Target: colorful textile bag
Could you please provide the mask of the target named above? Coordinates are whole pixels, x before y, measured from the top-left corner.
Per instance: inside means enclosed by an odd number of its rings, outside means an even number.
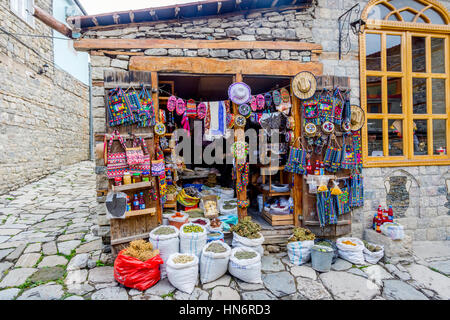
[[[127,147],[125,148],[127,160],[128,165],[133,165],[140,164],[144,162],[144,156],[142,148],[140,145],[138,147],[137,142],[135,138],[133,141],[133,147]]]
[[[329,139],[329,143],[327,149],[325,153],[324,160],[323,162],[326,170],[333,173],[337,172],[341,167],[342,153],[342,149],[337,140],[335,135],[333,134],[332,134]],[[334,146],[333,144],[334,141]]]
[[[152,160],[151,163],[151,172],[152,176],[158,176],[158,177],[165,174],[165,166],[164,159],[161,159],[157,160]]]
[[[143,139],[139,137],[140,138],[135,138],[134,143],[133,141],[135,147],[139,145],[141,146],[143,153],[142,162],[138,164],[131,165],[129,166],[129,170],[131,174],[135,173],[150,172],[150,164],[151,160],[150,159],[150,155],[148,151],[148,149]]]
[[[346,143],[346,137],[352,134],[350,133],[344,133],[344,134],[343,138],[344,142],[342,150],[343,151],[342,155],[341,166],[342,169],[353,169],[356,167],[356,163],[355,152],[353,144],[353,140],[351,139],[350,143]]]
[[[147,90],[143,85],[142,89],[139,95],[141,108],[139,111],[138,116],[139,120],[138,125],[138,127],[148,127],[153,126],[156,124],[155,115],[153,104],[153,102]]]
[[[186,116],[189,118],[196,118],[197,116],[197,106],[194,100],[193,99],[189,99],[186,106]]]
[[[332,99],[333,105],[334,114],[333,117],[334,123],[337,125],[341,125],[342,123],[343,109],[344,103],[344,99],[343,99],[341,94],[339,88],[336,88]]]
[[[333,103],[330,96],[329,95],[327,91],[326,95],[324,95],[320,98],[318,103],[319,111],[319,115],[320,123],[323,123],[327,121],[333,122],[334,115],[333,112]]]
[[[107,104],[108,106],[108,122],[110,127],[121,125],[125,124],[126,125],[134,123],[135,119],[132,111],[128,103],[128,99],[126,99],[125,94],[121,88],[119,87],[110,90],[108,94]]]
[[[110,139],[108,143],[107,152],[107,175],[108,179],[113,179],[117,177],[123,177],[124,172],[127,171],[128,167],[126,152],[121,152],[111,153],[112,142],[116,139],[118,139],[123,148],[126,149],[126,146],[123,139],[120,135],[119,131],[115,130],[111,135]]]
[[[290,148],[289,156],[287,160],[287,162],[285,166],[284,171],[302,175],[307,173],[305,168],[306,164],[306,159],[307,151],[304,147],[300,137],[298,137],[293,143],[293,144]],[[300,147],[296,147],[294,146],[297,140],[300,140],[301,148]]]
[[[350,196],[349,203],[351,208],[360,207],[364,206],[364,194],[363,183],[363,179],[362,175],[358,174],[355,174],[350,177]]]
[[[318,101],[315,97],[311,99],[303,102],[303,116],[306,122],[310,122],[316,125],[320,124],[319,116]]]

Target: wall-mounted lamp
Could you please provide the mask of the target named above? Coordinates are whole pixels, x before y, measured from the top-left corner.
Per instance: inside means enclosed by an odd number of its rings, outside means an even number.
[[[40,75],[41,75],[47,72],[49,68],[49,65],[48,64],[44,64],[39,70],[37,73]]]
[[[361,33],[363,28],[366,24],[367,23],[363,20],[361,18],[350,23],[350,25],[354,34],[357,35]]]

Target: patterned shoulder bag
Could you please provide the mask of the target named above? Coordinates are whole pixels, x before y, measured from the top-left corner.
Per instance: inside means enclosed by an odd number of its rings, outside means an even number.
[[[153,101],[151,97],[146,88],[142,85],[142,88],[140,94],[139,92],[139,96],[141,108],[139,111],[138,117],[139,117],[138,127],[148,127],[153,126],[156,124],[154,107],[153,105]]]
[[[341,165],[342,170],[343,169],[354,169],[356,165],[355,151],[353,143],[353,139],[350,139],[350,142],[347,142],[347,138],[348,136],[352,137],[352,133],[344,133],[343,137],[343,141],[344,141],[342,150],[343,150]]]
[[[108,106],[108,122],[110,127],[126,124],[125,125],[131,124],[135,122],[134,116],[123,91],[119,86],[117,88],[110,90],[108,94],[107,104]]]
[[[316,125],[320,125],[319,112],[318,101],[317,97],[314,97],[309,100],[305,101],[302,103],[303,111],[303,117],[306,123],[312,123]]]
[[[321,96],[318,103],[319,109],[319,113],[320,123],[328,122],[332,122],[334,114],[333,113],[333,103],[328,91],[327,89],[325,94]]]
[[[307,151],[303,145],[301,137],[298,137],[293,143],[290,147],[289,158],[288,156],[287,162],[285,166],[284,171],[303,175],[307,172],[305,168],[306,164]],[[295,147],[296,141],[300,141],[300,147]]]
[[[336,89],[333,96],[333,109],[334,113],[333,118],[335,124],[340,126],[342,123],[343,108],[344,104],[344,100],[342,96],[339,88],[336,88]]]
[[[124,172],[127,171],[128,167],[127,159],[125,151],[122,152],[111,153],[111,149],[114,139],[118,139],[122,147],[126,150],[126,146],[123,139],[120,134],[118,130],[114,130],[109,140],[107,148],[107,175],[108,179],[113,179],[117,177],[123,177]]]
[[[329,141],[328,146],[325,153],[324,160],[323,162],[327,171],[333,173],[337,172],[341,167],[342,151],[342,149],[337,140],[335,135],[333,134],[329,137]]]
[[[130,165],[130,170],[129,170],[131,174],[136,173],[150,172],[150,155],[146,144],[144,140],[140,137],[135,137],[134,141],[133,142],[133,147],[138,147],[139,145],[142,149],[143,153],[143,160],[142,162],[138,164]]]

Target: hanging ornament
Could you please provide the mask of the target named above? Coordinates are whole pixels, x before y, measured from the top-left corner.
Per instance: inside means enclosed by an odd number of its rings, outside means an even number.
[[[155,124],[154,128],[154,132],[159,136],[163,136],[166,132],[166,127],[163,122],[159,122]]]
[[[239,127],[245,127],[246,123],[246,118],[244,116],[240,115],[236,115],[235,117],[235,121],[234,121],[236,126]]]
[[[252,95],[250,105],[253,112],[254,110],[254,112],[258,110],[258,106],[256,97],[254,95],[253,97]]]
[[[251,113],[251,109],[249,105],[247,104],[244,104],[240,105],[238,110],[241,115],[247,118],[249,117]]]
[[[197,106],[194,100],[193,99],[189,99],[191,100],[188,100],[186,108],[186,116],[189,118],[196,118],[197,116]]]
[[[305,126],[304,130],[307,137],[311,137],[315,136],[315,135],[317,131],[317,126],[315,124],[311,123],[307,123]]]
[[[282,101],[280,92],[278,90],[274,90],[276,91],[273,91],[272,95],[273,99],[273,104],[274,102],[275,106],[278,106],[280,104],[281,104]]]
[[[197,118],[201,120],[205,118],[207,111],[207,107],[205,103],[203,102],[201,102],[197,107]]]
[[[289,92],[286,88],[282,88],[280,91],[282,101],[285,103],[291,102],[290,101],[290,96]]]
[[[260,95],[257,95],[256,99],[257,105],[257,109],[259,110],[263,110],[265,105],[265,99],[263,95],[262,94],[258,94]]]
[[[269,108],[271,106],[272,102],[272,94],[269,92],[268,92],[264,95],[266,107]]]
[[[168,111],[173,112],[175,110],[177,103],[177,99],[176,97],[172,95],[168,100],[167,105],[167,109]]]
[[[322,125],[322,129],[324,133],[328,134],[332,134],[330,133],[334,132],[335,127],[333,123],[330,121],[325,121]]]
[[[177,100],[176,109],[176,114],[180,116],[184,114],[186,110],[186,104],[184,100],[180,98]]]

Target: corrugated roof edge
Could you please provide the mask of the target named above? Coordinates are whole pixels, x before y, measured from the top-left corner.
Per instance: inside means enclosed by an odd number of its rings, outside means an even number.
[[[313,0],[207,0],[174,5],[134,10],[113,12],[94,15],[76,16],[67,18],[67,22],[71,25],[74,30],[82,31],[86,31],[93,28],[104,27],[115,27],[120,28],[132,24],[137,24],[153,22],[156,23],[172,20],[199,19],[209,16],[219,16],[229,14],[246,13],[263,10],[269,10],[296,9],[311,5]],[[194,11],[197,15],[188,15]],[[157,16],[159,12],[161,17]]]

